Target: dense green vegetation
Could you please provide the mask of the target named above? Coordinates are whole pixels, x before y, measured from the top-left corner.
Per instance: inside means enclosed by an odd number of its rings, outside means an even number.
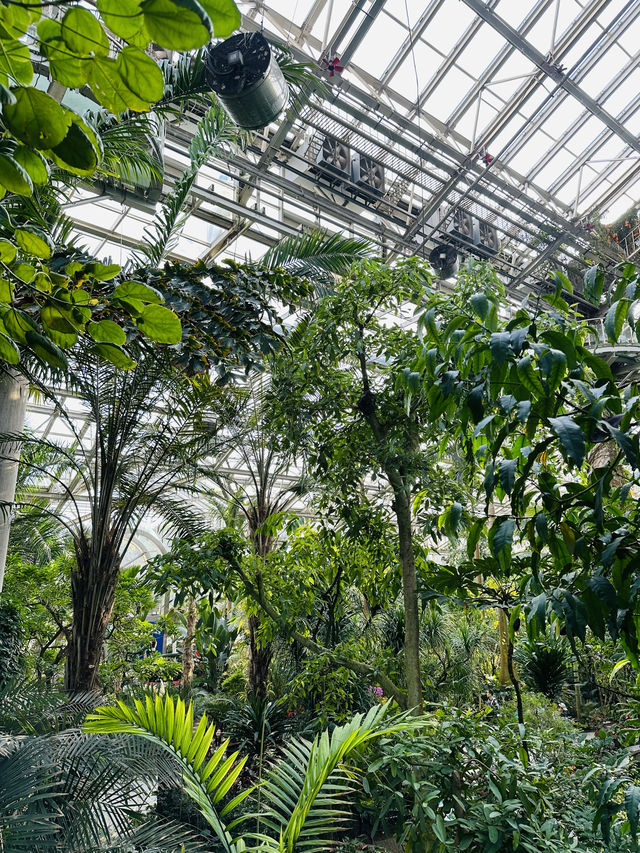
[[[18,38],[41,14],[16,3],[0,7],[2,127],[0,226],[0,386],[28,386],[64,411],[65,394],[74,393],[88,412],[88,431],[62,444],[19,429],[0,434],[0,531],[9,542],[0,605],[0,846],[3,852],[323,851],[329,848],[481,853],[636,850],[640,800],[637,764],[640,591],[638,390],[597,355],[599,341],[572,308],[572,285],[552,272],[546,296],[511,305],[492,266],[470,259],[447,291],[422,259],[384,262],[363,242],[316,232],[289,238],[255,262],[185,265],[170,258],[190,189],[206,159],[243,139],[205,92],[200,53],[161,69],[143,49],[151,42],[179,50],[195,49],[239,24],[234,3],[181,0],[104,1],[96,18],[75,3],[63,4],[61,22],[39,21],[38,41],[56,82],[77,89],[87,82],[106,113],[80,118],[31,85],[33,67]],[[61,204],[80,177],[132,179],[132,162],[158,169],[144,152],[154,127],[145,112],[174,117],[194,98],[204,114],[188,152],[190,163],[169,193],[136,257],[125,270],[71,243]],[[640,298],[638,270],[625,264],[610,282],[596,265],[586,273],[583,295],[605,311],[605,333],[614,345]],[[131,543],[151,517],[160,521],[167,548],[141,565],[129,565]],[[107,28],[129,45],[108,55]],[[66,159],[75,140],[84,165]]]

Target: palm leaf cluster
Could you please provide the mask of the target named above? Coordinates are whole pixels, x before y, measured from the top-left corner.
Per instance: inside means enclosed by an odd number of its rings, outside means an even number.
[[[153,699],[147,696],[144,703],[136,699],[134,709],[120,701],[114,707],[104,706],[87,716],[85,731],[101,733],[125,733],[134,734],[162,746],[179,761],[183,772],[186,791],[199,807],[226,851],[232,851],[232,841],[222,819],[251,793],[250,789],[243,791],[218,811],[217,807],[236,781],[247,759],[238,759],[238,751],[224,759],[229,742],[228,738],[207,760],[207,755],[215,734],[215,724],[209,724],[206,714],[202,717],[194,733],[193,704],[186,705],[180,698],[175,703],[170,695],[163,700],[158,696]]]
[[[194,732],[192,707],[168,697],[136,701],[133,708],[121,702],[111,707],[101,707],[87,717],[84,730],[102,735],[117,733],[134,734],[164,748],[179,764],[183,773],[185,788],[211,826],[225,853],[281,853],[305,850],[309,853],[319,853],[334,843],[333,833],[349,817],[348,804],[354,781],[344,762],[350,753],[365,746],[375,738],[421,724],[405,715],[386,720],[387,706],[375,706],[365,716],[357,715],[349,723],[319,735],[311,742],[301,739],[290,740],[279,761],[267,772],[262,784],[235,791],[245,759],[238,759],[237,751],[225,757],[229,741],[223,743],[208,757],[215,730],[204,715]],[[229,814],[249,796],[253,797],[258,811],[227,823]],[[231,831],[245,824],[250,817],[256,828],[243,831],[241,837],[232,838]]]
[[[185,853],[205,852],[203,840],[190,828],[175,822],[157,819],[152,812],[152,796],[158,784],[175,785],[181,781],[179,767],[168,753],[157,746],[126,734],[93,736],[65,724],[81,721],[96,700],[88,696],[65,698],[35,693],[24,688],[15,692],[16,711],[12,719],[13,733],[0,735],[0,840],[3,853],[115,853],[167,853],[184,848]],[[7,711],[4,707],[0,727],[6,731]],[[11,695],[3,695],[4,704],[11,703]]]
[[[243,137],[242,131],[235,126],[221,107],[214,102],[200,120],[188,149],[189,165],[175,183],[170,194],[166,198],[152,225],[145,230],[146,239],[142,243],[141,252],[138,256],[139,262],[158,267],[175,246],[180,232],[188,216],[185,206],[190,191],[201,167],[215,154],[220,154],[242,143]]]
[[[282,267],[292,274],[313,279],[319,289],[333,284],[336,276],[346,275],[353,262],[372,256],[372,245],[366,241],[318,230],[291,236],[280,241],[266,252],[260,263],[268,268]]]

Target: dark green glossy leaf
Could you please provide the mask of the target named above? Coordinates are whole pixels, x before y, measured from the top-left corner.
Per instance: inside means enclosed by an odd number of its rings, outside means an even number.
[[[624,323],[626,319],[630,303],[629,299],[622,299],[613,303],[607,312],[604,321],[604,329],[610,343],[615,344],[621,334]]]
[[[26,344],[38,360],[54,368],[62,370],[66,370],[68,366],[68,361],[63,351],[51,341],[36,331],[28,331],[26,334]]]
[[[601,300],[604,282],[604,273],[599,265],[593,265],[584,273],[584,289],[583,294],[585,299],[594,305],[598,306]]]
[[[559,417],[549,419],[550,424],[558,436],[562,445],[568,456],[577,466],[581,466],[585,455],[585,445],[583,433],[579,425],[569,416],[564,415]]]

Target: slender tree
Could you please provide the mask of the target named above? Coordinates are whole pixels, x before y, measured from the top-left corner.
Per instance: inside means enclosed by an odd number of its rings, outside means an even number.
[[[360,262],[319,305],[318,310],[304,320],[293,336],[291,356],[285,355],[276,367],[271,405],[280,409],[282,431],[291,447],[305,447],[318,478],[333,485],[333,494],[349,497],[349,491],[358,492],[367,478],[383,478],[390,490],[390,509],[396,525],[399,563],[401,568],[405,623],[404,648],[408,707],[420,710],[422,703],[419,648],[420,644],[419,609],[412,509],[412,500],[420,492],[437,506],[442,478],[434,478],[434,433],[426,445],[422,435],[429,417],[426,402],[415,381],[418,377],[403,368],[406,360],[419,344],[417,332],[397,324],[398,316],[407,304],[425,300],[431,278],[429,270],[416,259],[393,267],[371,261]]]

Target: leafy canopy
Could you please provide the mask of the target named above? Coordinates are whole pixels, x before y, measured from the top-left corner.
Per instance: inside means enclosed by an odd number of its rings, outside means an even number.
[[[58,13],[53,19],[47,5],[13,3],[0,6],[0,93],[3,133],[0,139],[0,197],[7,192],[30,196],[36,186],[45,182],[50,166],[54,165],[75,175],[91,176],[102,160],[102,148],[99,138],[79,114],[61,104],[51,95],[32,84],[36,73],[34,62],[45,60],[51,79],[62,87],[77,90],[88,87],[98,104],[116,116],[128,111],[144,113],[163,97],[164,83],[161,68],[146,51],[151,43],[171,50],[190,51],[208,44],[212,37],[225,38],[241,25],[240,13],[232,0],[99,0],[95,12],[73,1],[56,5]],[[29,30],[29,42],[35,40],[35,61],[23,40]],[[115,37],[126,44],[119,49]]]

